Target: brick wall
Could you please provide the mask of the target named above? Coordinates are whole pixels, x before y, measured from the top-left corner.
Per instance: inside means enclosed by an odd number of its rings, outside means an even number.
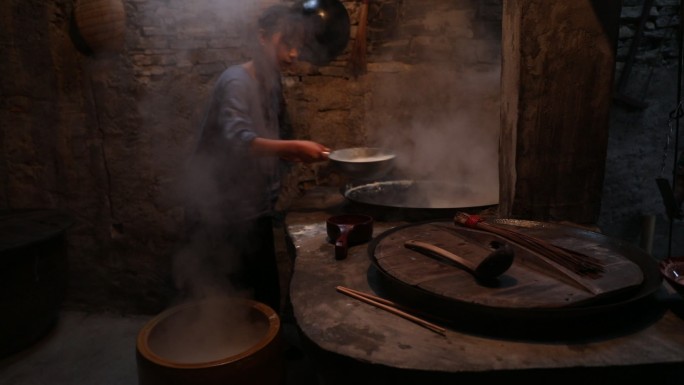
[[[153,312],[159,310],[172,292],[171,266],[183,220],[178,180],[193,148],[214,81],[225,67],[246,60],[245,39],[258,8],[278,0],[249,1],[122,0],[126,14],[123,51],[86,53],[82,48],[72,14],[77,2],[66,0],[44,3],[13,0],[1,10],[3,51],[3,90],[0,177],[0,202],[5,208],[58,207],[73,212],[78,222],[69,232],[71,265],[68,301],[71,306]],[[498,65],[497,19],[501,18],[495,1],[445,0],[373,0],[369,14],[368,74],[355,79],[346,67],[358,23],[358,1],[343,1],[348,10],[352,26],[348,48],[330,64],[322,67],[302,66],[286,77],[286,96],[298,137],[316,140],[337,148],[360,145],[425,146],[421,138],[432,138],[458,114],[444,117],[444,110],[462,110],[478,97],[494,112],[498,103],[496,89],[482,90],[474,80],[465,85],[464,74],[487,74],[487,84],[499,84],[490,74]],[[338,182],[323,166],[296,166],[285,184],[282,206],[315,184]],[[467,102],[455,97],[445,105],[444,98],[455,86],[470,97]],[[482,124],[472,120],[466,125],[479,132]],[[444,70],[450,74],[446,81],[435,75]],[[492,124],[492,112],[486,124]]]

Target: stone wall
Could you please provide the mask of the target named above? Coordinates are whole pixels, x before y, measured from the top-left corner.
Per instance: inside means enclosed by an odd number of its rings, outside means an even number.
[[[636,58],[637,62],[648,62],[654,65],[661,65],[667,62],[676,61],[678,56],[677,31],[679,24],[679,0],[649,0],[652,6],[646,10],[642,33],[637,43]],[[617,67],[622,68],[629,55],[629,53],[642,22],[642,15],[644,11],[644,4],[648,4],[646,0],[624,0],[621,15],[621,24],[620,28],[617,55]]]
[[[366,75],[359,78],[350,77],[348,69],[349,49],[328,66],[290,83],[290,109],[302,136],[320,140],[334,148],[361,146],[382,146],[399,154],[397,174],[404,176],[441,177],[448,174],[450,179],[459,179],[476,184],[494,194],[498,194],[498,177],[496,164],[500,57],[500,28],[501,9],[499,1],[442,1],[389,0],[371,2],[369,14],[368,63]],[[297,194],[310,185],[339,182],[323,165],[322,169],[301,168],[295,173],[299,186],[293,194]],[[358,2],[345,2],[349,10],[352,26],[349,50],[354,46],[358,19]],[[478,151],[458,151],[458,147],[471,148],[481,136],[487,143]]]
[[[178,180],[193,148],[214,81],[225,67],[246,60],[244,37],[256,8],[240,13],[225,4],[259,6],[277,1],[248,1],[123,0],[126,13],[125,43],[122,52],[89,54],[79,50],[73,24],[74,0],[38,1],[12,0],[0,10],[1,77],[0,125],[0,208],[57,207],[72,211],[78,222],[69,232],[70,255],[69,306],[153,313],[162,309],[173,293],[172,258],[178,247],[183,218]],[[368,73],[355,79],[346,67],[358,24],[358,1],[345,1],[352,24],[348,49],[329,65],[321,67],[302,66],[286,77],[286,94],[297,137],[316,140],[335,148],[362,145],[384,145],[400,153],[398,176],[450,176],[490,191],[499,191],[496,165],[498,132],[501,0],[372,0],[369,16]],[[673,65],[671,57],[654,72],[647,96],[649,107],[643,110],[624,109],[616,112],[612,129],[601,223],[611,233],[638,240],[638,222],[644,212],[662,213],[651,176],[656,173],[662,148],[664,118],[672,102],[655,102],[665,95],[671,101]],[[288,178],[280,207],[316,184],[337,184],[341,180],[323,164],[314,167],[296,166]],[[664,28],[661,18],[673,5],[666,0],[656,0],[656,11],[646,29],[654,34]],[[655,62],[644,59],[644,65],[635,66],[629,84],[640,84]],[[630,29],[628,7],[639,7],[626,0],[625,27]],[[620,53],[624,53],[627,41],[621,39]]]
[[[680,24],[678,0],[653,0],[651,8],[647,10],[642,37],[635,47],[631,70],[627,73],[623,72],[639,25],[644,0],[624,0],[623,4],[618,53],[615,102],[611,112],[611,124],[602,201],[602,209],[598,224],[604,233],[651,250],[652,254],[659,259],[669,255],[684,255],[684,226],[681,220],[673,220],[671,228],[662,198],[655,182],[660,175],[671,180],[674,155],[674,133],[670,138],[670,144],[665,151],[671,121],[669,115],[677,106],[677,80],[679,48],[677,42],[677,30]],[[649,234],[653,234],[653,241],[649,246]],[[651,228],[649,223],[652,219],[655,226]],[[672,247],[670,247],[670,232],[672,236]]]
[[[259,8],[278,0],[249,1],[122,0],[126,14],[123,50],[116,52],[88,52],[75,25],[73,11],[80,0],[45,2],[12,0],[0,12],[3,53],[1,60],[3,98],[0,111],[3,127],[0,133],[0,204],[3,208],[58,207],[72,212],[78,223],[69,230],[70,268],[68,306],[154,313],[162,309],[173,294],[172,262],[182,233],[183,216],[179,180],[194,145],[214,80],[227,66],[247,60],[245,45],[247,31]],[[373,0],[369,14],[368,73],[355,79],[346,66],[356,33],[359,2],[345,1],[352,25],[348,49],[329,65],[321,67],[302,66],[286,77],[286,94],[297,137],[316,140],[335,148],[383,143],[388,137],[397,140],[386,145],[425,146],[419,138],[432,138],[453,119],[466,117],[441,114],[445,110],[465,110],[469,105],[486,106],[486,124],[469,117],[461,138],[492,124],[497,108],[498,66],[497,11],[491,2],[432,0]],[[313,167],[295,166],[287,182],[280,207],[316,184],[340,182],[323,164]],[[476,80],[464,81],[467,72],[487,80],[485,90]],[[445,102],[449,89],[459,89],[468,102],[459,96]],[[496,149],[496,131],[489,127],[490,153]],[[446,68],[450,76],[446,81],[434,76]],[[438,165],[451,162],[444,149]],[[409,114],[414,105],[423,106]]]

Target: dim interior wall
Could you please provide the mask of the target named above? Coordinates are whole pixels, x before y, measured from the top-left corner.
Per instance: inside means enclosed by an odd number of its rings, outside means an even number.
[[[106,117],[95,113],[94,85],[95,81],[84,69],[87,60],[75,48],[69,35],[73,6],[70,1],[40,2],[13,1],[1,9],[3,54],[0,63],[2,71],[2,97],[0,141],[2,152],[0,171],[0,202],[4,208],[59,208],[68,210],[75,217],[76,223],[69,231],[70,253],[70,276],[77,292],[84,291],[103,299],[109,297],[97,283],[111,280],[114,262],[103,251],[109,239],[110,207],[109,174],[105,160],[106,149],[102,122]]]
[[[677,124],[669,117],[677,106],[679,48],[676,36],[680,27],[680,2],[676,0],[654,0],[651,8],[646,10],[643,34],[638,41],[636,37],[643,10],[644,0],[624,0],[622,10],[617,55],[617,74],[615,82],[615,91],[639,103],[625,103],[622,97],[615,99],[611,109],[609,138],[599,226],[604,233],[649,250],[656,259],[684,255],[684,223],[680,220],[673,220],[671,228],[664,202],[655,182],[656,177],[664,177],[672,182],[675,138],[669,127]],[[630,52],[634,48],[634,54],[630,72],[625,73]],[[680,151],[683,136],[680,130]]]
[[[349,50],[355,43],[355,29],[358,22],[358,4],[348,3],[352,25],[352,37],[347,51],[316,76],[308,76],[295,83],[294,90],[301,96],[290,99],[290,108],[304,135],[323,142],[333,148],[364,146],[380,146],[397,154],[395,176],[405,178],[445,180],[471,185],[483,194],[498,198],[498,152],[501,37],[500,33],[501,5],[499,1],[403,1],[372,1],[369,16],[368,62],[366,74],[357,78],[351,77],[348,70]],[[337,183],[341,180],[324,168],[309,171],[298,191],[317,183]]]
[[[665,149],[670,126],[669,115],[677,105],[676,87],[677,69],[672,63],[654,67],[645,63],[636,64],[631,84],[643,85],[648,78],[650,84],[646,92],[638,95],[640,99],[648,104],[644,109],[637,109],[615,103],[611,112],[611,126],[606,163],[606,174],[604,182],[600,217],[598,223],[603,233],[621,239],[638,246],[648,249],[649,234],[652,230],[651,254],[659,260],[669,256],[684,256],[684,223],[680,220],[672,220],[672,247],[670,251],[670,223],[661,194],[654,179],[661,177],[667,178],[671,183],[674,151],[674,135],[670,139],[670,145]],[[684,136],[680,133],[680,150]],[[649,228],[649,220],[653,220],[653,228]]]
[[[239,38],[243,24],[225,22],[233,13],[217,7],[226,2],[207,0],[195,2],[126,0],[126,44],[123,52],[112,55],[88,55],[78,51],[69,35],[75,1],[36,2],[12,0],[0,10],[0,42],[3,46],[0,113],[0,204],[4,208],[41,207],[66,208],[77,217],[76,225],[69,230],[70,256],[69,306],[152,312],[163,306],[171,293],[170,265],[184,216],[177,196],[177,180],[192,149],[214,79],[226,66],[246,59]],[[353,25],[348,50],[327,67],[301,70],[286,77],[288,104],[297,128],[296,135],[341,147],[382,142],[389,137],[398,143],[436,134],[430,124],[430,105],[416,111],[403,108],[428,100],[441,114],[442,104],[433,97],[445,93],[443,86],[460,86],[460,77],[473,71],[487,84],[493,81],[488,75],[499,59],[495,44],[502,3],[495,1],[377,1],[372,2],[369,35],[369,73],[357,79],[350,78],[346,65],[358,18],[358,2],[345,0]],[[673,66],[655,73],[647,98],[661,108],[642,111],[616,111],[611,117],[611,130],[600,224],[606,232],[638,243],[641,215],[655,212],[661,219],[656,237],[664,235],[661,206],[653,187],[651,166],[658,164],[662,148],[663,116],[671,110],[671,92],[661,104],[661,87],[672,91]],[[288,181],[286,194],[295,197],[318,183],[334,183],[320,166],[295,168]],[[496,98],[484,91],[483,107],[498,104]],[[395,85],[414,85],[409,91],[394,94]],[[637,70],[636,79],[646,79],[649,66]],[[435,73],[453,75],[446,81],[433,79]],[[658,13],[672,5],[656,0]],[[413,133],[409,137],[396,134],[401,130]],[[452,148],[459,150],[465,146],[457,141]],[[450,106],[459,106],[456,96]],[[474,67],[462,61],[474,61]]]
[[[183,215],[178,196],[178,178],[191,151],[214,80],[226,66],[246,59],[240,37],[245,25],[239,20],[228,24],[233,12],[219,7],[226,2],[207,0],[197,2],[125,0],[126,28],[124,52],[111,55],[89,55],[78,51],[71,36],[73,1],[38,2],[13,0],[0,10],[1,71],[0,132],[0,204],[3,208],[56,207],[68,209],[78,220],[69,231],[70,256],[69,305],[152,313],[166,304],[172,287],[171,258],[178,244]],[[444,120],[463,116],[445,114],[441,98],[450,87],[480,96],[485,112],[499,101],[476,81],[465,87],[469,79],[480,79],[484,85],[495,82],[490,70],[497,67],[501,1],[378,0],[372,2],[369,35],[369,73],[357,79],[351,78],[346,67],[358,20],[358,1],[345,1],[353,25],[348,49],[328,67],[301,69],[286,78],[287,98],[298,136],[344,147],[369,143],[429,145],[422,137],[437,136]],[[653,213],[659,217],[656,239],[661,254],[665,231],[660,202],[651,180],[662,154],[664,117],[672,107],[672,81],[677,69],[670,65],[655,72],[646,96],[650,107],[640,112],[613,108],[600,225],[605,232],[638,243],[641,215]],[[287,182],[284,203],[318,183],[335,183],[323,167],[296,167]],[[657,35],[659,22],[673,0],[657,0],[650,33]],[[637,67],[633,83],[647,79],[653,61]],[[447,92],[452,99],[448,109],[458,111],[464,100]],[[623,20],[634,20],[634,9],[623,10]],[[488,115],[470,127],[486,126],[493,115]],[[455,152],[467,146],[456,139],[451,145]],[[621,39],[617,56],[624,55],[626,40]],[[508,100],[501,108],[513,108]],[[624,3],[627,8],[640,5]]]
[[[66,209],[76,217],[76,224],[68,233],[70,262],[67,306],[153,313],[165,306],[173,294],[172,260],[180,242],[183,219],[179,181],[193,148],[214,81],[225,67],[246,60],[244,34],[258,7],[279,1],[157,1],[125,0],[125,40],[122,52],[82,52],[74,36],[73,13],[76,1],[32,2],[13,0],[0,11],[4,55],[1,60],[3,90],[0,173],[0,202],[4,208],[53,207]],[[471,1],[373,1],[369,21],[369,73],[356,79],[348,75],[347,62],[358,22],[358,1],[345,1],[353,25],[348,49],[327,67],[299,69],[286,77],[286,94],[297,137],[316,140],[336,148],[377,142],[387,135],[397,136],[397,127],[379,127],[376,120],[387,111],[378,111],[386,101],[375,87],[394,82],[413,82],[431,74],[422,62],[431,58],[433,45],[440,49],[434,61],[440,68],[459,58],[478,61],[498,56],[472,40],[484,36],[483,27],[471,23],[488,9]],[[321,167],[295,167],[287,181],[286,192],[293,198],[318,183],[335,183]],[[404,102],[417,103],[423,100],[408,92]],[[396,29],[399,19],[403,24],[401,32]],[[450,70],[458,73],[463,63]]]
[[[222,2],[205,1],[199,12],[197,5],[184,2],[133,1],[124,1],[126,13],[125,48],[120,52],[84,52],[74,36],[74,1],[38,2],[11,1],[11,5],[2,9],[4,56],[0,61],[3,71],[3,104],[2,157],[0,199],[6,208],[53,207],[65,209],[75,216],[76,224],[68,233],[70,259],[68,305],[131,311],[158,311],[172,293],[171,257],[181,234],[183,213],[179,205],[177,180],[191,151],[212,80],[229,64],[243,60],[236,31],[242,29],[238,23],[223,23],[227,10],[218,8]]]

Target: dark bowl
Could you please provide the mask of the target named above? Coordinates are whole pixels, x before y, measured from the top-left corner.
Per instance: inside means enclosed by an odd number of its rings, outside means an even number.
[[[660,262],[660,270],[663,277],[670,285],[674,289],[684,298],[684,257],[671,257]]]
[[[300,0],[295,5],[305,16],[309,32],[300,53],[300,59],[318,66],[326,65],[343,52],[347,46],[350,35],[350,19],[347,9],[340,0]]]
[[[348,237],[348,241],[349,245],[355,245],[364,243],[368,241],[372,238],[373,226],[373,218],[367,215],[357,214],[343,214],[329,217],[326,222],[326,226],[329,242],[335,243],[346,226],[351,228]]]

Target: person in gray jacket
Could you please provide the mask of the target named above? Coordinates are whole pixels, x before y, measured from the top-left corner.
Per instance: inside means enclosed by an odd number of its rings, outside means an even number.
[[[186,213],[190,240],[205,251],[197,256],[211,277],[203,277],[205,286],[211,282],[219,286],[229,284],[231,288],[253,292],[253,298],[272,307],[277,313],[280,309],[280,291],[273,236],[273,216],[275,203],[279,194],[284,161],[297,162],[314,162],[326,160],[329,148],[315,141],[290,139],[287,135],[287,121],[280,74],[296,61],[306,30],[302,15],[291,7],[277,5],[265,9],[258,21],[258,37],[251,61],[229,67],[223,72],[216,83],[202,127],[201,134],[190,168],[190,182],[193,193],[189,197]],[[193,285],[187,281],[177,283],[180,287]]]

